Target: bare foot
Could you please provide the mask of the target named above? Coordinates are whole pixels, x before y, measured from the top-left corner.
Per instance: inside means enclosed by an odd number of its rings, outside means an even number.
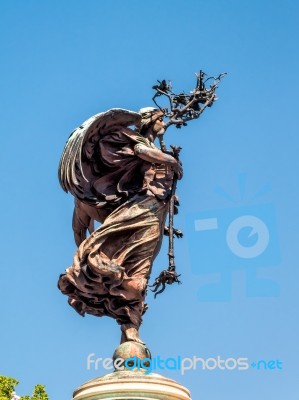
[[[145,345],[145,344],[139,337],[139,332],[135,325],[128,324],[124,324],[122,325],[121,326],[122,333],[121,340],[121,344],[127,341],[132,341]]]

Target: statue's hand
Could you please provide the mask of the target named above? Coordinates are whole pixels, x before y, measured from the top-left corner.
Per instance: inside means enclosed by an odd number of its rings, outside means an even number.
[[[179,160],[176,160],[176,162],[173,166],[173,169],[175,173],[177,176],[178,180],[182,179],[183,175],[183,171],[182,164]]]
[[[172,150],[167,149],[163,150],[163,153],[170,155],[173,157],[174,157],[174,154],[173,150]]]

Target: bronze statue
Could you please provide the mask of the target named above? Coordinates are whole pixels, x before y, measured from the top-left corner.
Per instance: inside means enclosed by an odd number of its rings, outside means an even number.
[[[180,148],[172,146],[172,150],[167,150],[163,138],[164,131],[173,124],[179,127],[186,125],[186,121],[197,118],[206,107],[211,105],[215,99],[216,83],[207,90],[203,82],[204,74],[199,73],[196,88],[188,95],[175,95],[165,80],[154,88],[157,96],[166,95],[170,101],[171,111],[165,109],[148,107],[136,112],[120,109],[115,109],[93,116],[73,132],[67,142],[60,161],[59,172],[59,180],[63,189],[72,193],[75,198],[73,225],[75,240],[78,247],[72,266],[60,276],[58,284],[60,290],[69,297],[69,304],[82,316],[86,313],[100,317],[109,316],[115,319],[121,327],[122,335],[121,342],[132,341],[143,343],[139,337],[139,328],[147,306],[144,302],[153,262],[160,249],[164,232],[169,235],[169,253],[170,261],[168,270],[164,270],[156,280],[154,292],[161,293],[167,283],[179,282],[175,271],[173,249],[173,235],[181,237],[181,232],[174,229],[172,221],[176,202],[175,189],[177,179],[181,179],[183,175],[182,166],[178,156]],[[93,221],[101,221],[101,226],[94,231]],[[168,213],[170,220],[169,228],[165,230],[165,224]],[[157,137],[160,141],[160,148],[153,143]],[[165,117],[169,118],[168,123],[163,122]],[[91,234],[86,238],[87,229]],[[157,291],[162,284],[162,290]]]

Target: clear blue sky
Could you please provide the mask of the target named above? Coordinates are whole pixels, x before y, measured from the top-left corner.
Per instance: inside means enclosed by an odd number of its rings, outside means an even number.
[[[177,91],[193,89],[194,73],[202,69],[211,74],[229,72],[218,91],[219,101],[199,119],[183,130],[169,129],[166,142],[181,145],[185,176],[178,186],[182,209],[175,225],[186,230],[184,240],[176,241],[177,263],[184,285],[171,287],[155,301],[151,294],[148,299],[150,309],[144,320],[142,334],[153,354],[162,356],[247,357],[250,361],[278,359],[283,362],[283,370],[213,371],[191,371],[182,376],[176,371],[163,372],[168,376],[179,381],[191,390],[193,399],[222,400],[298,400],[298,211],[298,58],[299,8],[297,0],[210,0],[154,0],[150,2],[131,0],[61,0],[41,1],[2,0],[0,4],[1,84],[1,289],[0,373],[18,378],[21,382],[17,391],[21,394],[29,393],[36,383],[45,384],[52,400],[70,399],[72,390],[84,382],[105,372],[86,369],[86,358],[89,353],[108,358],[118,344],[119,330],[113,319],[81,318],[70,308],[56,286],[58,276],[71,263],[75,249],[71,228],[73,200],[60,189],[57,178],[57,167],[61,152],[69,133],[91,115],[113,107],[120,107],[135,110],[152,104],[152,86],[157,79],[171,79]],[[226,233],[231,222],[248,215],[262,221],[269,234],[268,246],[261,255],[245,259],[229,251]],[[253,248],[261,238],[260,231],[252,235],[245,225],[236,237],[243,247]],[[216,217],[219,230],[195,231],[195,221]],[[167,263],[165,247],[155,263],[153,279]]]

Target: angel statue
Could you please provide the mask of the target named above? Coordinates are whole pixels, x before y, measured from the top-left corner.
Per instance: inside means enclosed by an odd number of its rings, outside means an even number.
[[[67,192],[71,192],[75,198],[73,225],[75,240],[78,247],[73,263],[59,278],[58,286],[62,293],[68,296],[70,305],[82,316],[86,313],[100,317],[107,316],[114,318],[121,327],[121,343],[128,341],[143,343],[139,336],[139,329],[147,307],[144,300],[153,262],[159,251],[161,246],[174,177],[181,179],[183,174],[181,163],[173,156],[162,151],[154,143],[155,139],[165,131],[164,116],[165,110],[148,107],[136,112],[120,109],[113,109],[90,118],[72,133],[65,146],[59,165],[59,178],[62,188]],[[97,230],[93,229],[93,221],[98,221],[102,224]],[[87,228],[91,234],[86,238]]]
[[[174,93],[170,84],[164,80],[152,87],[156,92],[153,99],[158,108],[147,107],[135,112],[122,109],[112,109],[91,117],[72,133],[65,146],[59,165],[59,178],[62,188],[67,192],[71,192],[75,198],[75,206],[73,218],[73,227],[75,239],[78,249],[74,257],[73,264],[59,277],[58,286],[62,293],[68,296],[70,305],[83,317],[86,313],[100,317],[105,316],[115,318],[122,330],[121,343],[132,342],[144,344],[139,337],[139,329],[147,307],[144,301],[153,263],[160,249],[164,231],[169,237],[169,269],[161,272],[154,285],[156,294],[161,293],[167,284],[179,282],[174,263],[173,236],[182,234],[173,228],[173,221],[176,181],[183,177],[182,166],[178,158],[180,147],[172,146],[172,150],[167,150],[163,137],[164,132],[171,124],[179,128],[186,126],[188,121],[198,118],[207,107],[211,107],[216,98],[215,91],[220,80],[225,74],[207,78],[201,70],[196,76],[196,87],[189,93]],[[169,99],[170,110],[161,108],[154,99],[162,97]],[[94,221],[101,222],[100,227],[94,231]],[[169,213],[169,227],[165,230],[165,222]],[[160,139],[160,148],[154,144],[156,138]],[[212,79],[212,84],[206,88],[206,82]],[[87,229],[91,235],[86,237]],[[162,289],[157,291],[162,284]],[[164,122],[166,116],[168,121]]]

